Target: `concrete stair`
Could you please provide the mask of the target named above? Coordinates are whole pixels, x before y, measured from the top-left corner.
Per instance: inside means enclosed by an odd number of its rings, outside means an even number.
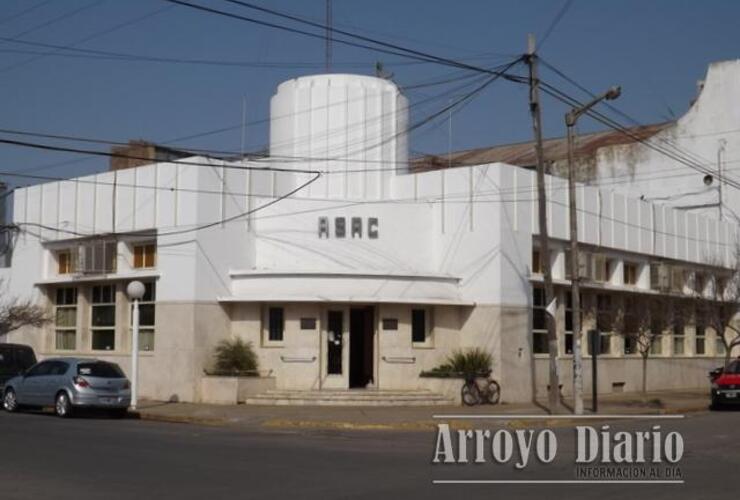
[[[366,389],[328,390],[309,390],[305,391],[291,390],[270,390],[247,398],[244,403],[248,405],[297,406],[437,406],[454,404],[452,400],[439,394],[426,390],[384,390]]]

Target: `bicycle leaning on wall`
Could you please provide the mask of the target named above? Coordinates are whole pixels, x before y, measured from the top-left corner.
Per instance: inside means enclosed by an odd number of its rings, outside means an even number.
[[[461,392],[462,400],[465,405],[471,406],[483,404],[495,404],[499,403],[501,391],[499,383],[491,377],[491,371],[484,373],[475,373],[465,374],[465,381],[462,387]]]

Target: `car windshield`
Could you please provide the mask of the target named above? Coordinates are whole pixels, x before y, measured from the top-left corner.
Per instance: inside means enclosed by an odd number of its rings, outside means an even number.
[[[731,374],[740,374],[740,361],[735,361],[731,363],[730,363],[724,371],[724,373]]]
[[[90,362],[86,363],[79,363],[77,370],[79,375],[103,378],[125,378],[124,374],[118,366],[114,364],[105,362]]]

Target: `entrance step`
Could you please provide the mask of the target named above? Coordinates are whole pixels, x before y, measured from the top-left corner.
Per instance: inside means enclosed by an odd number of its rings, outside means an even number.
[[[269,390],[261,394],[254,395],[247,398],[244,403],[248,405],[301,406],[429,406],[450,405],[454,402],[447,397],[425,390],[386,390],[358,389],[356,390],[311,390],[307,391],[289,390]]]

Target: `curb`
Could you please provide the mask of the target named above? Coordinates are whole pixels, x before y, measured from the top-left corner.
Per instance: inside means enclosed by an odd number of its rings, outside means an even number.
[[[193,424],[211,426],[224,426],[229,423],[229,420],[221,418],[174,415],[162,415],[154,413],[140,412],[129,412],[130,417],[136,419],[149,421],[184,424]]]
[[[339,430],[360,431],[428,431],[437,429],[437,420],[424,420],[388,423],[345,421],[315,420],[269,419],[259,423],[254,423],[254,426],[269,429]],[[224,426],[238,424],[238,421],[215,417],[207,417],[180,415],[164,415],[146,412],[130,412],[131,418],[159,422],[213,426]],[[570,426],[582,420],[578,419],[552,419],[543,414],[541,419],[500,419],[501,426],[514,429],[520,429],[545,426],[550,428]],[[635,413],[636,418],[645,415],[670,415],[696,413],[708,410],[708,405],[703,403],[699,405],[689,405],[681,407],[659,409],[653,412],[641,414]],[[478,419],[464,420],[452,418],[446,421],[452,429],[458,430],[467,429]],[[602,420],[609,421],[609,414],[604,414]],[[593,419],[599,421],[602,419]]]

